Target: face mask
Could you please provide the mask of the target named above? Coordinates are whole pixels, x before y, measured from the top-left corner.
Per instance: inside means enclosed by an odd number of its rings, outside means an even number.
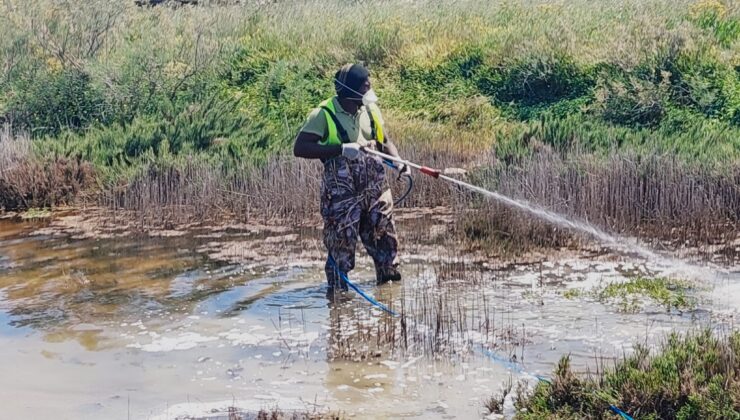
[[[368,106],[377,102],[378,98],[373,89],[371,88],[363,95],[359,98],[348,98],[357,101],[361,101],[363,105]],[[337,80],[334,80],[338,83],[345,87],[345,88],[358,95],[362,95],[359,92],[351,88],[345,84]]]
[[[373,89],[369,89],[362,97],[362,101],[363,105],[368,106],[377,102],[378,98]]]

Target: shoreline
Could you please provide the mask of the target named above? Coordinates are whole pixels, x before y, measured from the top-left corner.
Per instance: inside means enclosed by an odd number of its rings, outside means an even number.
[[[312,240],[317,242],[313,246],[323,250],[319,240],[322,223],[318,216],[300,223],[278,218],[242,222],[223,220],[215,223],[195,222],[178,224],[148,225],[140,222],[135,211],[114,211],[98,207],[74,207],[70,206],[49,210],[32,210],[25,212],[0,212],[0,220],[8,220],[14,223],[37,222],[43,225],[34,230],[33,235],[66,236],[74,240],[97,239],[112,239],[126,237],[144,238],[183,237],[205,238],[209,236],[218,238],[228,233],[258,235],[270,238],[272,243],[279,243],[283,240]],[[441,246],[454,246],[472,262],[485,263],[493,262],[498,266],[508,267],[524,264],[531,264],[553,258],[578,256],[588,258],[595,258],[613,253],[609,248],[578,234],[571,234],[565,246],[534,246],[524,250],[504,250],[493,247],[489,243],[461,236],[454,218],[456,214],[453,208],[441,207],[396,208],[394,216],[404,252],[414,254],[422,254],[427,242]],[[736,232],[734,239],[729,231],[728,237],[716,238],[709,243],[690,244],[685,240],[663,240],[648,236],[635,238],[643,245],[674,258],[684,259],[726,267],[732,267],[740,262],[740,232]]]

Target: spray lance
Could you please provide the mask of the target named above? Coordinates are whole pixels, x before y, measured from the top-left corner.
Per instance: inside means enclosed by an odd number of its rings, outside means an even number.
[[[383,153],[367,147],[360,148],[367,153],[375,155],[381,157],[384,161],[388,161],[397,163],[411,167],[417,169],[421,172],[432,177],[437,178],[441,177],[441,172],[437,170],[424,166],[413,163],[404,159]],[[443,174],[443,178],[447,178]]]
[[[624,249],[624,239],[607,233],[589,224],[572,220],[553,212],[521,200],[514,199],[505,195],[492,191],[483,188],[446,175],[442,171],[417,164],[404,159],[383,153],[366,147],[361,147],[364,152],[380,157],[385,161],[389,161],[415,168],[426,175],[449,182],[496,200],[510,206],[527,212],[539,218],[564,228],[580,231],[596,238],[604,244],[616,249]],[[652,251],[632,243],[630,250],[648,258],[656,259],[661,258]]]

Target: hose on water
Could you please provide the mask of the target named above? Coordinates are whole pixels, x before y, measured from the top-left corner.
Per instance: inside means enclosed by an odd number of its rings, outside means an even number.
[[[510,370],[518,374],[534,378],[538,381],[551,385],[552,381],[546,377],[526,371],[522,365],[498,355],[494,352],[481,345],[481,349],[484,355],[485,355],[494,362],[501,365]],[[606,398],[594,392],[595,396],[608,404],[611,411],[619,416],[624,420],[635,420],[631,416],[613,404]]]
[[[395,317],[399,314],[380,303],[371,296],[366,293],[360,288],[358,286],[351,282],[346,273],[340,270],[333,256],[329,255],[328,260],[329,263],[336,272],[339,273],[340,277],[344,283],[346,283],[348,287],[352,289],[374,306],[391,315]]]

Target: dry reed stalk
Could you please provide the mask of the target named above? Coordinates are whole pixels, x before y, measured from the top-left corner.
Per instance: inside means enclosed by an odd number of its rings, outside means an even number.
[[[740,228],[740,163],[718,168],[690,164],[675,157],[653,154],[644,156],[628,153],[617,154],[603,158],[576,152],[565,157],[545,150],[509,164],[498,163],[493,156],[476,163],[467,177],[471,182],[515,198],[522,199],[570,217],[581,219],[611,232],[701,243],[732,240]],[[259,220],[296,224],[317,220],[321,169],[320,163],[278,155],[262,167],[250,166],[228,171],[212,164],[193,162],[175,166],[152,166],[143,171],[126,186],[106,191],[98,202],[113,210],[134,210],[144,226],[189,223],[208,223],[226,220],[247,221]],[[463,238],[528,246],[560,247],[572,243],[572,235],[520,212],[443,182],[417,174],[412,195],[402,206],[452,207],[458,215],[455,227]],[[442,168],[458,163],[456,150],[430,150],[420,146],[409,146],[404,154],[411,160]],[[389,183],[398,195],[402,187],[389,175]]]

